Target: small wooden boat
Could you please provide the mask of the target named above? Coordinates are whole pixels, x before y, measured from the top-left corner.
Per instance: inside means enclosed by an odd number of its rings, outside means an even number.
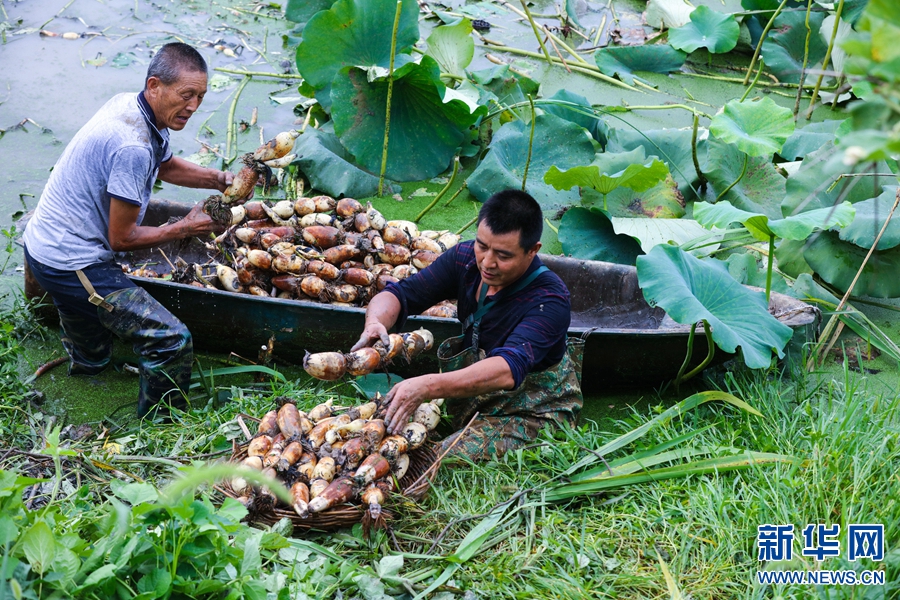
[[[569,335],[586,338],[582,384],[586,392],[599,392],[618,387],[655,386],[675,377],[686,355],[689,327],[670,320],[662,309],[648,305],[639,287],[635,267],[544,255],[540,259],[566,283],[571,293],[572,317]],[[269,339],[274,339],[274,356],[299,365],[305,352],[348,350],[357,341],[364,325],[365,310],[306,301],[262,297],[194,287],[160,279],[132,277],[135,282],[147,290],[190,328],[197,348],[223,352],[235,352],[253,359]],[[791,343],[796,349],[815,335],[818,322],[818,310],[786,295],[771,293],[770,312],[796,331]],[[459,334],[461,327],[457,319],[411,316],[406,329],[427,328],[434,334],[436,347],[443,339]],[[190,262],[207,262],[207,249],[196,240],[168,244],[162,248],[171,261],[178,255]],[[153,200],[145,218],[144,225],[164,224],[170,217],[185,215],[189,207],[183,204]],[[438,369],[434,348],[410,365],[396,368],[399,375],[408,376]],[[157,248],[135,252],[130,259],[135,266],[151,261],[160,274],[170,271],[169,266]],[[700,363],[707,354],[706,339],[701,335],[695,337],[692,366]],[[26,273],[26,296],[39,298],[43,292]],[[734,356],[717,350],[715,364]]]

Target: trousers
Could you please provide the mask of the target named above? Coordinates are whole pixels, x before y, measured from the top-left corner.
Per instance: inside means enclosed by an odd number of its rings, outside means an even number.
[[[148,293],[128,279],[116,263],[99,263],[82,269],[96,291],[112,308],[111,312],[87,302],[88,294],[74,272],[54,269],[31,258],[26,249],[25,257],[33,276],[50,296],[59,312],[62,343],[69,357],[69,375],[94,375],[107,367],[111,359],[114,336],[131,343],[138,360],[140,379],[137,412],[139,417],[145,416],[163,401],[177,408],[185,408],[193,357],[193,345],[191,335],[187,327]]]

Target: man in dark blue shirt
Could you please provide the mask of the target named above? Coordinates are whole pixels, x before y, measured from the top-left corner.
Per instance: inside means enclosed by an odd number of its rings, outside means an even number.
[[[562,281],[542,264],[538,257],[543,218],[538,202],[522,191],[507,190],[490,197],[480,209],[476,240],[459,244],[439,257],[429,268],[388,288],[371,300],[367,310],[366,326],[355,349],[387,337],[387,330],[394,325],[401,330],[408,315],[417,314],[444,299],[458,299],[458,315],[463,324],[463,335],[446,340],[437,351],[443,372],[408,379],[394,386],[387,395],[386,423],[390,432],[401,430],[421,403],[444,397],[457,429],[479,414],[464,433],[458,431],[444,441],[447,448],[462,434],[453,451],[478,460],[522,446],[535,437],[542,425],[565,422],[573,425],[582,404],[580,385],[581,345],[565,336],[570,322],[569,293]]]

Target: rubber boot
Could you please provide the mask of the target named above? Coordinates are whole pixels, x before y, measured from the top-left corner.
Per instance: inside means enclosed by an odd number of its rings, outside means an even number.
[[[115,291],[104,298],[114,308],[111,312],[100,308],[98,312],[101,323],[113,333],[121,338],[132,342],[134,351],[139,356],[140,386],[137,415],[142,418],[152,410],[161,411],[166,409],[159,404],[167,404],[180,409],[186,408],[193,357],[191,334],[185,325],[142,288],[136,287]]]
[[[95,319],[89,319],[77,314],[69,314],[59,311],[60,325],[62,332],[62,343],[70,358],[68,375],[94,375],[104,370],[110,361],[113,343],[112,333],[106,329]]]

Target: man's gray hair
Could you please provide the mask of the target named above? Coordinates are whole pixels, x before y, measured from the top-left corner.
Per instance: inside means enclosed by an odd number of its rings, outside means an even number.
[[[190,45],[178,42],[174,42],[165,45],[154,55],[150,62],[145,80],[145,86],[150,77],[155,77],[167,86],[176,82],[184,71],[193,71],[208,74],[207,64],[201,54]]]

